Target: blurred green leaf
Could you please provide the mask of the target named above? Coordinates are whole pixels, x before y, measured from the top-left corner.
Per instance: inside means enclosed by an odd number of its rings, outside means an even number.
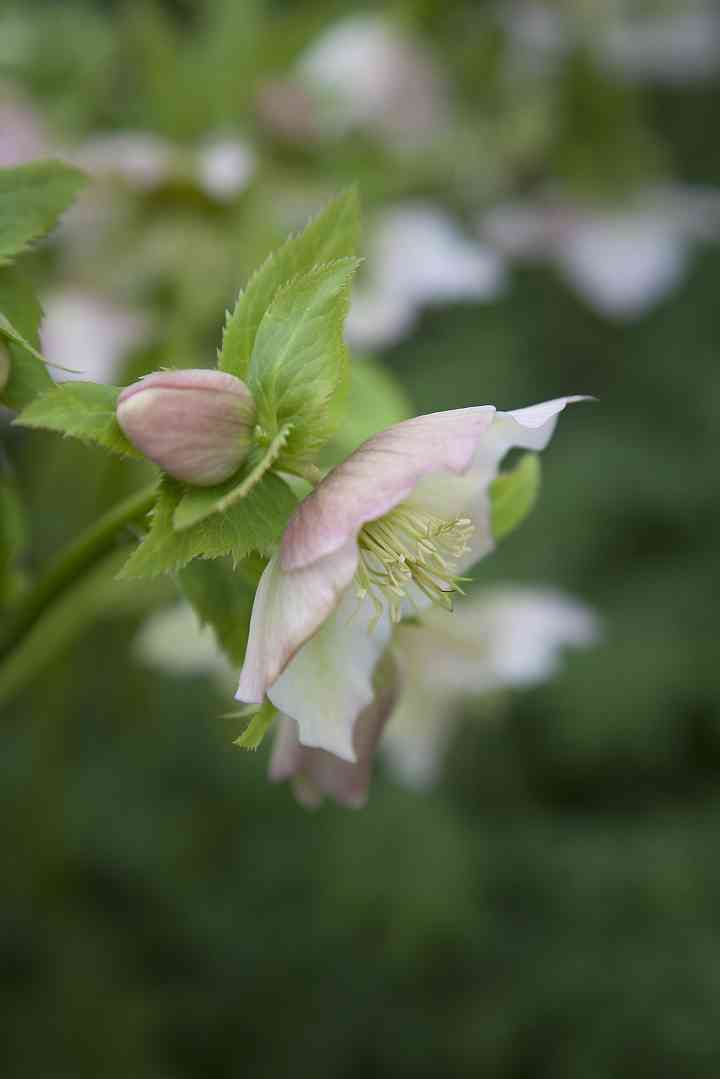
[[[48,233],[56,224],[61,214],[69,207],[85,180],[84,174],[75,168],[56,161],[44,161],[0,170],[0,266],[19,254],[34,240]]]
[[[190,602],[202,624],[211,626],[218,643],[232,664],[238,667],[242,665],[247,644],[251,614],[256,588],[264,563],[262,559],[245,559],[234,566],[228,558],[211,560],[198,559],[181,569],[178,575],[179,584],[186,598]]]
[[[257,425],[272,439],[285,425],[290,427],[288,438],[279,455],[279,465],[312,459],[334,431],[339,419],[338,403],[347,384],[348,358],[343,339],[343,326],[349,301],[349,283],[358,265],[358,259],[346,258],[312,269],[281,289],[263,318],[257,333],[247,379],[257,405]]]
[[[113,452],[124,455],[138,457],[142,456],[124,435],[116,420],[116,406],[120,388],[89,382],[69,382],[53,387],[50,391],[35,399],[14,421],[18,425],[55,431],[88,442],[95,443]]]
[[[40,346],[39,327],[42,317],[42,309],[30,284],[12,268],[2,268],[0,272],[0,333],[7,341],[11,357],[9,378],[0,396],[0,402],[13,410],[20,410],[42,393],[52,388],[54,384],[38,351]]]
[[[122,569],[120,576],[124,578],[156,576],[161,573],[178,571],[195,558],[215,559],[229,554],[237,564],[255,550],[265,555],[280,536],[296,504],[296,499],[287,484],[273,473],[267,473],[242,501],[232,506],[227,512],[211,516],[197,524],[178,532],[173,528],[173,516],[187,488],[165,476],[147,535]]]
[[[499,475],[490,486],[491,516],[491,526],[494,539],[498,541],[514,530],[533,509],[539,493],[541,470],[538,455],[527,453],[521,459],[515,468]]]
[[[219,368],[244,379],[248,370],[256,336],[263,318],[279,290],[290,281],[320,265],[355,254],[359,231],[359,215],[357,194],[353,189],[335,199],[298,234],[289,238],[282,247],[272,254],[250,279],[245,289],[240,294],[232,314],[227,317],[219,359]]]
[[[26,522],[24,508],[14,482],[10,476],[3,474],[0,478],[0,604],[11,602],[21,587],[22,575],[17,568],[17,561],[25,545],[26,539]]]

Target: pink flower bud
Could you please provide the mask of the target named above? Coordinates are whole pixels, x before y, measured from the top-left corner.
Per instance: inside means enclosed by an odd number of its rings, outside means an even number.
[[[9,378],[10,372],[10,366],[11,360],[9,351],[5,344],[0,339],[0,393],[4,390]]]
[[[147,457],[176,479],[198,486],[212,486],[230,477],[245,460],[251,441],[256,405],[244,382],[229,374],[214,370],[194,369],[158,371],[126,388],[120,395],[117,408],[118,423],[130,441]]]

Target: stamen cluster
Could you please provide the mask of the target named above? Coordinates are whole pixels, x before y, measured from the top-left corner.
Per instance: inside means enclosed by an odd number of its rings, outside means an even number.
[[[387,605],[392,621],[398,622],[407,610],[405,601],[413,602],[410,586],[414,583],[434,604],[452,610],[452,593],[461,591],[456,573],[456,561],[469,550],[468,542],[475,528],[469,518],[457,518],[449,521],[405,505],[364,526],[358,537],[360,559],[356,577],[356,591],[359,598],[370,597],[378,619]]]

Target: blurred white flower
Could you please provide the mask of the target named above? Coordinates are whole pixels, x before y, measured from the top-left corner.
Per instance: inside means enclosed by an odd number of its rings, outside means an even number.
[[[511,258],[552,261],[566,280],[603,316],[636,319],[665,298],[681,281],[688,268],[693,241],[719,239],[720,192],[679,187],[647,190],[630,205],[613,208],[554,202],[500,204],[480,218],[480,234]]]
[[[611,25],[603,43],[602,56],[609,66],[631,80],[673,83],[695,82],[714,76],[720,69],[720,10],[715,3],[686,0],[674,10],[668,10],[623,20]]]
[[[202,626],[191,606],[183,601],[157,612],[147,619],[135,639],[134,652],[144,663],[167,673],[178,675],[211,675],[216,677],[222,689],[228,691],[236,680],[236,674],[217,645],[213,631],[208,626]]]
[[[238,137],[227,135],[210,136],[196,149],[187,149],[151,132],[136,131],[101,134],[89,139],[74,150],[71,156],[77,164],[98,179],[119,179],[132,188],[145,192],[174,181],[192,180],[209,196],[220,201],[228,201],[247,187],[256,170],[256,156],[249,144]]]
[[[0,98],[0,167],[10,167],[17,166],[48,155],[52,152],[50,140],[36,110],[13,95],[5,97],[3,94]]]
[[[514,47],[511,56],[512,62],[530,70],[553,71],[555,62],[577,46],[592,49],[597,62],[630,81],[668,83],[694,82],[712,77],[720,70],[720,10],[715,0],[682,0],[681,4],[658,3],[641,6],[625,0],[595,0],[563,9],[535,0],[511,0],[499,7],[500,17]]]
[[[394,637],[395,654],[400,668],[402,690],[399,701],[384,734],[381,745],[395,774],[404,782],[419,789],[437,780],[446,749],[461,717],[464,701],[510,687],[527,687],[546,681],[559,669],[563,648],[588,646],[598,638],[598,620],[583,604],[554,591],[536,588],[507,587],[479,592],[468,600],[458,602],[453,614],[433,609],[422,613],[419,625],[400,625]]]
[[[132,187],[144,190],[150,190],[166,182],[172,176],[175,165],[175,149],[170,142],[153,133],[140,131],[124,131],[97,135],[87,140],[74,150],[72,157],[75,163],[93,176],[99,178],[119,178]]]
[[[254,175],[257,163],[256,156],[250,145],[238,138],[218,137],[209,141],[198,150],[196,170],[200,187],[209,195],[219,201],[228,201],[247,188]]]
[[[490,300],[496,297],[504,284],[504,267],[501,257],[490,247],[465,237],[450,215],[439,207],[421,203],[409,203],[385,212],[376,222],[370,234],[367,253],[367,275],[355,290],[346,327],[348,342],[358,348],[374,348],[393,343],[408,332],[423,306],[466,300]]]
[[[148,328],[148,320],[144,315],[116,305],[94,294],[78,289],[67,289],[51,293],[43,298],[44,317],[40,331],[43,353],[49,362],[58,366],[49,368],[57,380],[89,380],[112,384],[120,375],[120,365],[132,348],[140,343]]]
[[[420,44],[391,21],[380,15],[355,14],[334,23],[315,40],[299,60],[298,73],[308,90],[317,99],[319,124],[328,135],[342,135],[355,129],[372,131],[397,148],[425,145],[448,120],[449,100],[447,85],[428,53]]]

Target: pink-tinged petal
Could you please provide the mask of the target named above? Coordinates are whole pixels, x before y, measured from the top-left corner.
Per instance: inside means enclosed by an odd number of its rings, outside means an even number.
[[[551,400],[527,407],[507,412],[497,412],[492,431],[503,454],[511,447],[518,447],[538,451],[545,448],[553,434],[559,415],[568,404],[594,399],[590,396],[574,395]]]
[[[373,679],[376,667],[386,649],[391,633],[391,623],[387,614],[375,622],[373,608],[369,601],[359,601],[351,590],[346,590],[339,606],[295,655],[280,675],[267,689],[267,696],[277,708],[298,722],[300,744],[306,747],[323,749],[347,761],[356,762],[354,735],[356,721],[375,698]]]
[[[357,449],[348,459],[331,471],[311,495],[302,502],[291,519],[281,544],[281,557],[284,570],[296,570],[308,566],[354,541],[363,525],[384,515],[408,497],[422,478],[435,473],[464,474],[472,465],[477,449],[495,414],[494,406],[478,407],[430,414],[402,422],[374,436]]]
[[[382,689],[362,714],[355,725],[353,740],[356,762],[351,763],[321,749],[303,747],[300,742],[297,722],[286,716],[282,717],[277,733],[270,766],[270,779],[274,781],[292,780],[293,790],[298,801],[309,808],[316,808],[325,796],[330,796],[343,806],[360,809],[367,801],[375,751],[382,732],[395,704],[397,694],[395,683]]]
[[[357,545],[353,542],[307,569],[288,573],[283,571],[278,554],[273,557],[264,571],[259,583],[252,610],[248,645],[236,699],[250,703],[259,703],[298,650],[318,629],[338,605],[356,570],[358,559]]]
[[[471,467],[461,476],[431,475],[421,480],[410,498],[411,503],[426,511],[447,519],[465,515],[473,522],[474,530],[467,554],[457,562],[457,573],[463,573],[493,549],[489,492],[490,485],[497,475],[501,460],[510,449],[515,447],[538,451],[544,449],[552,435],[559,415],[569,403],[593,399],[585,396],[570,396],[549,401],[509,412],[497,412],[488,428],[479,440]]]

